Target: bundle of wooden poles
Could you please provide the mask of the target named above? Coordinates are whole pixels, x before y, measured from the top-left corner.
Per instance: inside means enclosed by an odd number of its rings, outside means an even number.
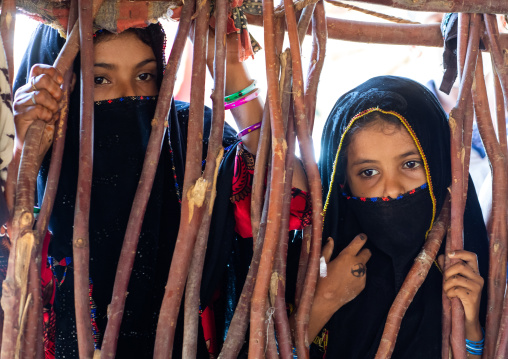
[[[176,321],[185,290],[184,358],[196,357],[200,281],[215,194],[218,166],[224,154],[221,144],[224,115],[225,33],[230,3],[226,0],[216,0],[214,8],[216,21],[212,131],[210,137],[205,172],[201,173],[202,144],[192,139],[202,137],[206,62],[210,0],[186,0],[183,5],[179,25],[162,84],[140,182],[127,228],[117,272],[102,350],[95,352],[91,332],[88,286],[89,256],[88,222],[91,186],[93,114],[93,20],[103,0],[71,0],[67,41],[54,65],[65,77],[64,89],[66,94],[57,120],[48,182],[38,221],[34,222],[33,209],[38,157],[46,123],[38,120],[29,128],[22,155],[18,154],[10,165],[6,193],[11,212],[10,229],[12,244],[1,304],[4,312],[1,358],[43,358],[42,307],[40,273],[42,242],[47,230],[58,184],[66,129],[66,109],[73,62],[79,50],[82,64],[82,112],[78,187],[73,238],[76,318],[80,358],[114,358],[127,290],[143,218],[156,170],[180,59],[191,25],[195,21],[189,127],[180,229],[160,314],[155,347],[155,358],[171,358]],[[251,209],[255,248],[248,275],[219,358],[236,358],[250,323],[249,358],[292,358],[292,337],[285,308],[285,280],[291,183],[296,139],[298,143],[309,185],[313,210],[312,225],[305,229],[299,265],[296,293],[296,329],[294,341],[298,358],[307,358],[310,341],[307,330],[321,253],[322,189],[311,138],[319,79],[324,59],[327,37],[359,42],[443,46],[439,25],[391,24],[369,23],[326,18],[323,0],[299,1],[285,0],[280,4],[264,0],[262,17],[249,16],[249,23],[263,25],[268,91],[256,161]],[[390,311],[377,358],[390,358],[404,312],[425,278],[445,235],[448,250],[462,249],[463,220],[474,115],[492,167],[493,187],[492,217],[489,223],[490,267],[487,281],[489,298],[484,358],[505,358],[508,354],[508,298],[505,294],[507,254],[507,150],[505,113],[508,100],[508,40],[498,32],[495,14],[508,14],[507,0],[454,0],[429,2],[371,0],[361,1],[418,11],[459,12],[458,53],[460,91],[457,103],[450,115],[452,166],[451,204],[444,207]],[[450,301],[443,295],[443,358],[465,359],[463,309],[459,299]],[[12,82],[12,59],[15,0],[2,0],[0,27]],[[492,123],[479,46],[481,38],[491,55],[494,76],[497,126]],[[312,35],[312,54],[306,80],[302,68],[300,46],[307,33]],[[286,32],[291,48],[282,51]],[[269,308],[275,308],[273,320]],[[265,193],[265,177],[269,182]]]

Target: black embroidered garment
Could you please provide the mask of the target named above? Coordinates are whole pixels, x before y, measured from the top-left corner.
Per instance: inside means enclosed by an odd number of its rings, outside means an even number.
[[[409,79],[385,76],[371,79],[339,98],[329,116],[323,131],[321,154],[319,163],[325,198],[325,217],[323,238],[331,237],[335,239],[334,258],[359,233],[366,233],[368,237],[366,245],[373,254],[367,265],[366,287],[357,297],[334,314],[325,327],[329,338],[319,337],[312,349],[313,357],[324,357],[317,346],[326,347],[326,358],[373,358],[378,348],[388,311],[401,285],[423,244],[427,233],[443,204],[451,176],[450,166],[449,131],[446,115],[435,97],[423,86]],[[345,174],[344,162],[336,159],[345,149],[340,147],[344,136],[353,122],[374,111],[383,112],[397,117],[413,139],[423,160],[427,181],[422,187],[395,198],[356,198],[349,195]],[[441,358],[441,308],[442,276],[437,267],[432,266],[426,279],[407,311],[402,323],[392,358]],[[465,249],[478,255],[481,274],[486,275],[488,270],[488,248],[487,237],[474,187],[470,179],[465,216]],[[485,319],[485,307],[486,301],[482,299],[481,319]]]
[[[95,344],[100,348],[107,320],[107,307],[110,301],[119,256],[151,129],[151,124],[156,104],[156,97],[130,97],[96,102],[94,110],[94,160],[90,217],[90,296]],[[178,231],[180,216],[180,188],[182,188],[187,136],[188,104],[174,101],[169,114],[169,128],[162,145],[161,157],[144,220],[130,282],[118,345],[117,358],[152,358],[153,347],[158,316]],[[49,249],[50,262],[56,276],[57,285],[54,306],[56,316],[55,351],[56,358],[78,358],[74,311],[74,291],[72,253],[72,234],[78,167],[79,141],[79,79],[70,100],[69,119],[61,175],[54,208],[49,227],[53,234]],[[16,83],[16,88],[27,82],[30,69],[34,63],[52,64],[64,42],[55,30],[42,26],[37,29],[22,63]],[[158,79],[162,79],[165,37],[160,24],[148,26],[146,31],[152,42],[151,46],[157,59]],[[49,153],[43,163],[38,179],[38,196],[41,203],[49,165]],[[225,126],[224,146],[231,146],[236,140],[232,127]],[[181,357],[180,345],[182,330],[177,329],[173,357]],[[204,138],[208,138],[211,124],[211,111],[205,108],[205,121]],[[198,357],[209,358],[203,342]],[[75,61],[75,71],[79,73],[79,61]],[[206,156],[206,141],[203,149]]]

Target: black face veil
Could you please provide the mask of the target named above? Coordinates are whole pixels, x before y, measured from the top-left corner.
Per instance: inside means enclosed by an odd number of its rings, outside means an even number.
[[[367,265],[367,284],[363,292],[355,299],[340,309],[325,327],[329,332],[327,357],[364,358],[374,357],[381,338],[388,310],[424,241],[427,233],[442,207],[451,176],[449,132],[447,117],[437,100],[425,87],[409,79],[389,76],[374,78],[341,96],[330,113],[323,131],[319,163],[325,198],[323,238],[331,237],[335,239],[334,257],[359,233],[370,233],[366,246],[371,250],[372,256]],[[345,167],[337,159],[341,149],[341,141],[353,122],[373,111],[390,114],[398,118],[413,139],[423,159],[427,180],[425,185],[398,198],[385,202],[381,199],[367,199],[352,198],[347,192]],[[440,357],[441,343],[441,287],[442,277],[437,267],[433,266],[402,321],[400,333],[392,358],[421,358]],[[470,180],[465,216],[465,249],[476,253],[479,258],[480,272],[486,276],[488,268],[488,247],[486,233],[474,187]]]

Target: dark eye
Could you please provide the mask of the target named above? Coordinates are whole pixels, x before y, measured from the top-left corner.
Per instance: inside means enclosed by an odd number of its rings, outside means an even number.
[[[98,76],[96,77],[94,77],[94,83],[97,85],[101,85],[110,83],[111,82],[104,77]]]
[[[360,175],[364,177],[372,177],[378,174],[379,172],[379,171],[372,169],[368,169],[361,172]]]
[[[153,75],[149,73],[143,73],[139,75],[138,74],[138,79],[142,81],[148,81],[152,79],[153,77]]]
[[[422,165],[421,164],[419,161],[409,161],[404,164],[404,168],[413,169],[417,168]]]

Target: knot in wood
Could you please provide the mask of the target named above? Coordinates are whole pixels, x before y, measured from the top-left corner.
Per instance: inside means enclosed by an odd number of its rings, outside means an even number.
[[[83,238],[77,238],[74,242],[74,246],[78,248],[84,248],[86,245],[87,241]]]
[[[33,213],[30,211],[25,211],[21,214],[20,219],[20,227],[30,226],[31,227],[33,223]]]

